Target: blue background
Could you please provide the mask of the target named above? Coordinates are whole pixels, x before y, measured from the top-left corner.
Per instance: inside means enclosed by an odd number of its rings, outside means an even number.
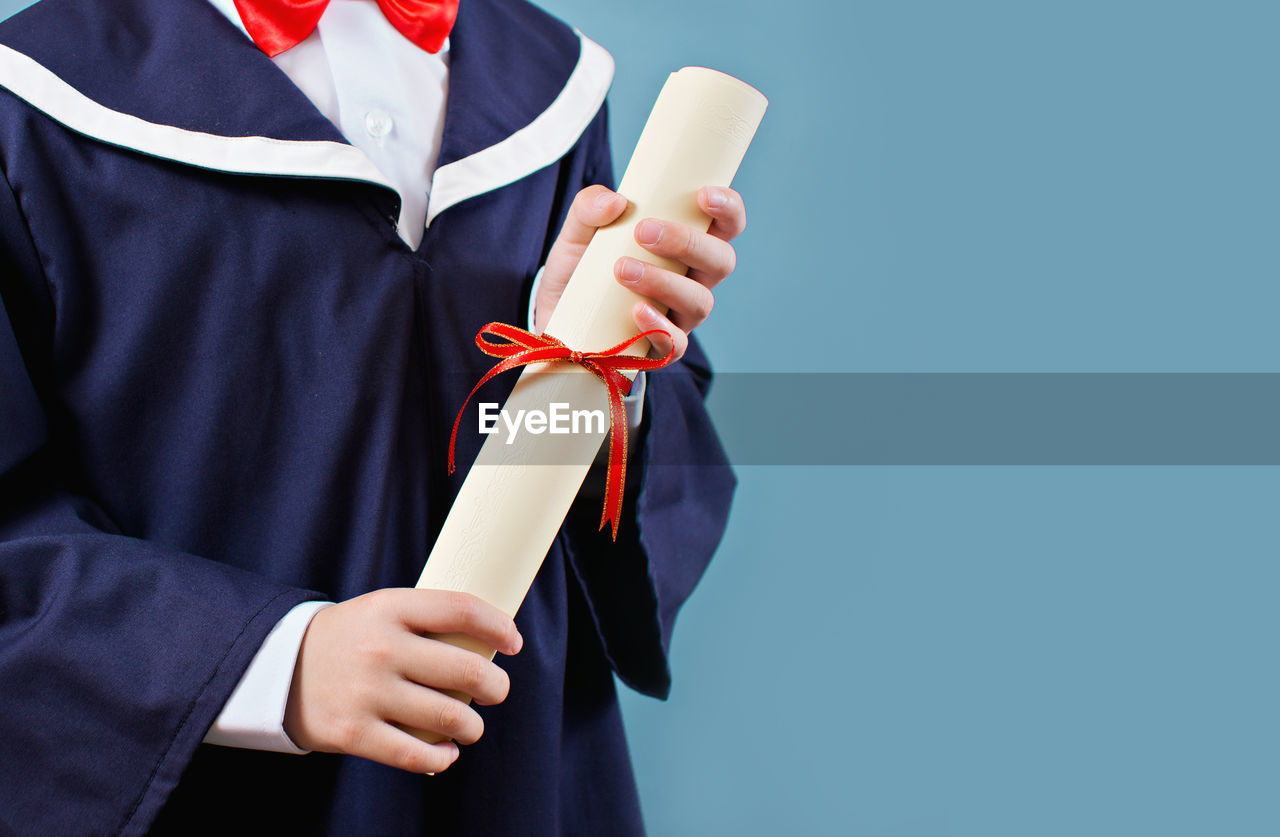
[[[675,689],[666,705],[632,695],[624,702],[647,820],[654,835],[855,835],[1013,837],[1032,835],[1280,835],[1280,606],[1280,472],[1274,468],[1107,467],[823,468],[746,467],[726,543],[681,618],[674,644]],[[771,97],[770,110],[735,184],[748,198],[751,225],[739,244],[740,263],[701,334],[721,371],[1061,372],[1280,371],[1280,115],[1280,7],[1273,3],[1099,2],[717,2],[548,0],[545,4],[611,50],[619,64],[611,101],[616,157],[624,165],[665,73],[687,64],[709,65],[746,79]],[[813,417],[821,432],[843,432],[842,416]]]
[[[668,703],[623,696],[647,821],[654,835],[1224,835],[1280,835],[1280,607],[1280,474],[1275,467],[744,467],[730,531],[711,571],[683,614],[674,646],[675,689]],[[751,226],[739,242],[740,266],[700,334],[721,371],[1136,372],[1280,372],[1280,186],[1279,7],[1269,2],[829,2],[548,0],[543,4],[607,47],[619,62],[611,104],[619,173],[666,73],[688,63],[716,67],[757,85],[773,103],[735,185],[749,198]],[[814,417],[815,432],[843,432],[845,416]],[[0,0],[0,15],[26,4]]]

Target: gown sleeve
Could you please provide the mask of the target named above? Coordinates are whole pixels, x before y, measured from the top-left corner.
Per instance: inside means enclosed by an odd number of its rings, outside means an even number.
[[[696,338],[691,337],[688,351],[679,362],[648,374],[640,436],[628,463],[623,520],[616,543],[607,528],[600,532],[600,494],[586,487],[571,510],[562,533],[570,564],[581,586],[608,661],[623,683],[644,694],[665,699],[672,688],[668,656],[676,615],[704,573],[724,533],[736,481],[704,403],[712,380],[711,365]],[[607,112],[603,109],[584,137],[586,162],[579,188],[596,183],[614,185],[607,130]],[[604,479],[593,470],[587,481]]]
[[[37,339],[53,309],[38,257],[11,188],[0,188],[0,742],[0,833],[145,833],[267,632],[294,605],[317,596],[224,564],[122,534],[96,503],[69,490],[63,477],[68,454],[58,446],[52,411],[42,393],[48,386],[46,344]]]

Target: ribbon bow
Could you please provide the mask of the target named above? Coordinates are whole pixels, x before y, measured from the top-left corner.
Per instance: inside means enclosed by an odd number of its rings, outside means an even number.
[[[274,57],[298,44],[314,31],[330,0],[234,0],[242,21],[255,44],[270,57]],[[441,49],[454,24],[458,10],[459,0],[376,0],[390,24],[405,37],[426,51],[435,54]]]
[[[476,344],[485,354],[502,359],[485,374],[470,392],[455,419],[449,443],[448,468],[450,474],[455,472],[455,448],[458,429],[467,405],[483,385],[496,376],[512,369],[534,363],[564,361],[576,364],[591,372],[605,384],[608,390],[610,415],[608,470],[600,528],[610,521],[615,542],[620,522],[626,471],[627,427],[623,397],[630,392],[632,382],[618,370],[649,370],[664,367],[673,360],[674,347],[662,359],[653,359],[623,354],[625,350],[652,335],[669,333],[659,329],[646,331],[605,350],[594,352],[573,351],[560,340],[548,334],[539,335],[507,324],[492,322],[483,327],[476,335]],[[489,336],[500,338],[507,342],[494,342]]]

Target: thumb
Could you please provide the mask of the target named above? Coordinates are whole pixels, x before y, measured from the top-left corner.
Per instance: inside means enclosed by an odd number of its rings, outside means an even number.
[[[629,205],[624,197],[603,186],[595,185],[581,190],[575,197],[559,235],[548,256],[535,303],[535,321],[539,329],[544,328],[568,281],[597,229],[618,219]]]

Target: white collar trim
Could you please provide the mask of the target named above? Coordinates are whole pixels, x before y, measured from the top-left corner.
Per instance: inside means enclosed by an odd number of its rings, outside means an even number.
[[[244,174],[353,180],[394,188],[362,151],[349,144],[323,140],[285,140],[261,136],[229,137],[155,123],[103,106],[84,95],[35,60],[5,45],[0,45],[0,85],[69,129],[102,142],[157,157],[212,170]],[[531,123],[498,143],[435,170],[426,219],[427,226],[443,211],[467,199],[505,186],[556,162],[574,146],[603,103],[613,76],[614,62],[607,51],[578,32],[581,48],[578,63],[555,101]],[[407,243],[412,240],[399,218],[398,234]]]
[[[469,198],[500,188],[554,163],[571,149],[599,111],[604,102],[613,77],[614,63],[610,54],[602,47],[577,31],[581,46],[578,63],[557,98],[528,125],[493,145],[436,169],[433,177],[426,221],[428,226],[443,211]]]

